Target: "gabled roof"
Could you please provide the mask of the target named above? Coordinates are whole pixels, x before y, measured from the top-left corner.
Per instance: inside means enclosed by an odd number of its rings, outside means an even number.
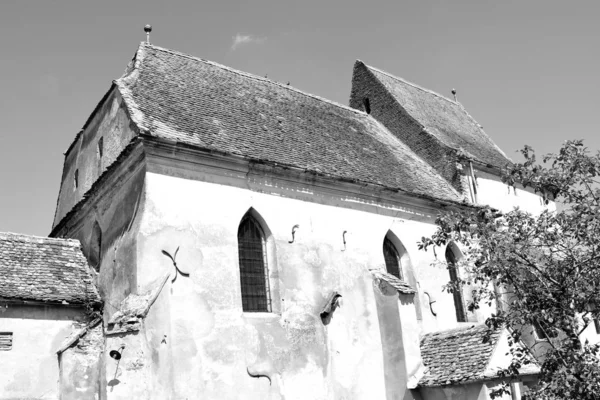
[[[157,137],[216,151],[283,166],[293,167],[334,178],[372,184],[421,196],[455,202],[462,202],[462,196],[431,167],[373,118],[365,113],[300,91],[289,86],[170,50],[142,43],[124,76],[116,81],[131,116],[142,132]]]
[[[462,150],[467,156],[483,163],[498,167],[502,167],[511,162],[504,153],[489,137],[478,123],[469,115],[461,104],[436,93],[399,78],[373,67],[363,64],[380,82],[406,112],[425,128],[426,132],[434,136],[444,144],[455,150]],[[361,60],[356,62],[362,64]]]
[[[86,260],[81,250],[79,241],[75,240],[40,237],[10,233],[0,233],[0,299],[4,300],[31,301],[38,301],[54,303],[64,303],[80,305],[86,303],[96,304],[101,301],[97,290],[93,284]]]
[[[445,331],[426,334],[421,338],[421,354],[426,370],[418,385],[424,387],[431,387],[458,384],[496,378],[499,365],[493,365],[492,359],[503,334],[507,332],[501,328],[490,330],[487,326],[482,324]],[[524,366],[519,370],[521,375],[525,375],[539,373],[539,367],[534,359],[529,357],[530,364]]]

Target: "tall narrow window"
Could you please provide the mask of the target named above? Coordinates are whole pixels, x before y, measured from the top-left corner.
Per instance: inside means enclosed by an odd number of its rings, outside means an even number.
[[[451,248],[451,244],[449,244],[446,249],[445,257],[448,264],[448,268],[451,282],[455,284],[459,283],[459,278],[457,262],[458,261],[455,252]],[[456,313],[457,322],[467,322],[464,300],[461,287],[453,289],[454,304]]]
[[[98,222],[95,222],[92,231],[90,239],[89,252],[89,264],[96,272],[100,271],[101,260],[102,240],[102,232]]]
[[[597,334],[600,334],[600,321],[596,318],[593,319],[595,328]]]
[[[76,190],[78,188],[79,184],[79,177],[78,168],[74,173],[74,190]]]
[[[393,243],[386,237],[383,243],[383,251],[386,267],[387,272],[395,276],[400,279],[404,279],[402,275],[401,270],[400,258],[397,250]]]
[[[242,299],[243,310],[247,312],[271,312],[271,304],[268,271],[266,259],[266,245],[264,232],[260,225],[251,214],[247,214],[243,219],[238,230],[239,262]]]
[[[104,152],[103,145],[103,137],[100,137],[98,141],[97,147],[98,151],[98,157],[101,158],[103,157],[103,150]]]

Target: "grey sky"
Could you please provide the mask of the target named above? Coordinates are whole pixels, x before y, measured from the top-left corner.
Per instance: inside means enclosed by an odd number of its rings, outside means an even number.
[[[592,150],[600,149],[600,136],[594,120],[600,106],[599,48],[600,28],[600,1],[494,1],[302,0],[205,1],[107,0],[100,1],[0,0],[0,135],[0,230],[45,235],[50,232],[62,169],[63,153],[114,79],[119,77],[144,37],[143,25],[153,24],[152,43],[204,58],[292,85],[309,92],[347,105],[353,62],[357,59],[450,97],[450,89],[457,88],[459,100],[510,157],[518,159],[514,151],[527,143],[542,153],[556,150],[565,139],[582,138]]]

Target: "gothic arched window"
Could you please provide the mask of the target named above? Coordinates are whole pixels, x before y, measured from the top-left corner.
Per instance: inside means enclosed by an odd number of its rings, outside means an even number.
[[[246,214],[239,226],[238,233],[238,243],[240,276],[242,300],[243,311],[250,312],[271,312],[271,304],[269,284],[269,278],[266,254],[266,240],[264,232],[257,220],[250,214]]]
[[[451,248],[452,244],[449,244],[446,249],[445,255],[448,266],[450,277],[451,283],[458,285],[459,281],[459,276],[457,263],[458,259],[454,250]],[[456,313],[457,322],[467,322],[464,300],[461,287],[459,286],[453,289],[454,304]]]
[[[383,251],[386,267],[387,272],[393,275],[402,280],[403,278],[402,274],[401,269],[400,257],[396,248],[389,238],[385,237],[383,244]]]

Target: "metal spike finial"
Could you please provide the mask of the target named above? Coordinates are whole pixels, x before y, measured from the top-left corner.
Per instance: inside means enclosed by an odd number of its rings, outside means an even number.
[[[151,30],[152,32],[152,26],[148,24],[146,26],[145,24],[144,30],[146,33],[146,43],[149,44],[150,44],[150,39],[149,41],[150,35]]]
[[[452,89],[451,92],[452,93],[454,97],[454,101],[457,102],[457,93],[456,89]]]

